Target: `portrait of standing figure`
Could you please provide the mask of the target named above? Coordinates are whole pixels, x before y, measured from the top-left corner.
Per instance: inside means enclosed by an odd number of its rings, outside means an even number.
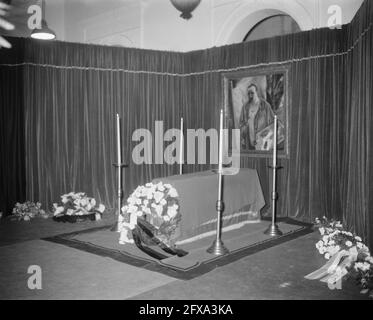
[[[266,157],[270,157],[273,153],[274,141],[274,119],[276,114],[278,119],[277,136],[277,150],[284,156],[287,152],[286,148],[287,138],[287,85],[287,73],[275,71],[264,74],[256,74],[250,75],[248,71],[244,72],[229,73],[225,75],[225,97],[226,125],[232,129],[240,129],[240,141],[237,142],[243,155],[249,155]]]

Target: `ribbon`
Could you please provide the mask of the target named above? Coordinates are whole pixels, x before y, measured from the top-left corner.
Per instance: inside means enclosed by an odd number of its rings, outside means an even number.
[[[326,282],[330,284],[334,284],[342,280],[344,276],[348,273],[347,268],[357,259],[357,255],[345,250],[342,250],[337,253],[333,255],[327,263],[320,268],[309,274],[304,277],[310,280],[315,280],[320,279],[321,282]]]

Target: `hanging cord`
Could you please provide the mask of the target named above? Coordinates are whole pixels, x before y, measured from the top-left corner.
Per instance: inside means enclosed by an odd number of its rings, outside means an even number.
[[[328,54],[312,56],[300,58],[296,58],[283,61],[275,62],[261,63],[253,65],[243,66],[232,68],[209,70],[197,72],[188,73],[184,74],[164,72],[148,71],[136,70],[105,68],[91,67],[69,66],[63,66],[47,64],[41,64],[29,62],[25,62],[17,64],[0,64],[0,66],[7,67],[13,67],[28,66],[50,68],[69,70],[84,70],[99,71],[120,72],[134,74],[139,74],[156,75],[163,76],[186,77],[202,75],[213,73],[220,73],[260,67],[279,65],[284,65],[284,64],[301,62],[311,60],[333,57],[342,56],[346,55],[352,52],[364,36],[371,30],[373,23],[370,23],[368,27],[363,31],[350,48],[346,51],[339,53]]]

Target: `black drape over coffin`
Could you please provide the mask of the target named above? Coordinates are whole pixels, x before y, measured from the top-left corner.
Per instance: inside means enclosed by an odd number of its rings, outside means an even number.
[[[0,105],[1,109],[0,184],[1,210],[8,213],[16,201],[39,200],[49,208],[63,192],[84,191],[109,207],[115,207],[115,173],[112,166],[115,158],[115,113],[119,113],[123,122],[122,138],[125,159],[130,165],[124,172],[125,197],[138,185],[156,178],[177,173],[177,166],[161,165],[134,165],[131,159],[131,151],[135,144],[131,140],[133,131],[138,128],[147,128],[153,132],[155,120],[163,120],[165,129],[178,127],[182,115],[188,128],[218,128],[219,110],[223,106],[221,72],[234,67],[249,67],[262,63],[289,62],[291,66],[290,75],[291,102],[290,117],[290,157],[279,162],[285,168],[279,172],[278,188],[280,192],[278,215],[294,217],[308,221],[323,215],[343,220],[351,228],[373,244],[373,225],[372,108],[373,4],[366,0],[350,25],[340,30],[321,29],[286,36],[186,53],[178,53],[55,42],[36,42],[30,39],[11,39],[13,50],[0,49]],[[270,184],[269,159],[243,158],[242,166],[257,169],[266,199],[269,204]],[[186,165],[186,172],[209,169],[202,165]]]

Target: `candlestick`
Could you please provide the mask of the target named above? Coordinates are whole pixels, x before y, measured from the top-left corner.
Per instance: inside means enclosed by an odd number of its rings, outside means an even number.
[[[223,153],[223,109],[221,109],[220,116],[219,136],[219,162],[218,169],[220,173],[222,171]]]
[[[277,159],[277,115],[275,115],[274,120],[274,125],[273,142],[273,167],[276,167]]]
[[[216,209],[218,213],[217,218],[217,223],[216,238],[211,246],[207,250],[208,253],[216,255],[223,255],[229,253],[229,250],[225,247],[223,242],[221,239],[221,216],[224,209],[224,203],[222,200],[222,178],[223,180],[222,173],[223,147],[223,110],[221,110],[220,115],[219,138],[219,158],[218,181],[218,199],[216,203]]]
[[[110,230],[116,232],[118,232],[118,222],[121,209],[122,188],[122,186],[121,188],[122,182],[121,171],[123,166],[121,158],[120,127],[120,121],[119,114],[117,114],[116,117],[117,138],[117,163],[113,165],[117,168],[117,214],[116,212],[117,217],[117,221],[114,225]]]
[[[273,237],[282,235],[281,231],[276,223],[276,202],[277,198],[276,185],[276,172],[278,168],[277,167],[277,115],[275,115],[274,120],[274,125],[273,146],[273,163],[272,168],[273,172],[272,191],[272,220],[270,226],[266,229],[264,233]]]
[[[120,135],[120,122],[119,115],[118,113],[116,118],[117,122],[117,153],[117,163],[118,165],[121,164],[121,152]]]
[[[180,157],[179,161],[180,171],[180,175],[184,174],[183,173],[183,153],[184,149],[183,132],[183,119],[181,116],[180,133],[181,131],[180,140]]]

